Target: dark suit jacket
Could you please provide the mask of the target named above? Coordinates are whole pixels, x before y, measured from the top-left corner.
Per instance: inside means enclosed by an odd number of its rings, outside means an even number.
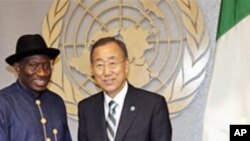
[[[122,112],[116,135],[115,141],[170,141],[172,134],[172,129],[167,106],[165,99],[161,96],[157,94],[142,90],[129,85],[128,91],[126,95]],[[105,125],[104,102],[104,93],[100,92],[80,102],[78,106],[79,112],[78,111],[79,120],[78,137],[78,141],[108,141],[106,131]],[[131,110],[131,106],[135,106],[135,111]]]

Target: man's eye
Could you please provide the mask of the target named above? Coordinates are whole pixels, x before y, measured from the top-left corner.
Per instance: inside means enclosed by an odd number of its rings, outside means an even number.
[[[50,68],[51,66],[51,64],[50,63],[46,63],[45,65],[44,63],[44,68]]]
[[[110,62],[109,65],[109,67],[115,67],[117,63],[115,62]]]
[[[113,65],[117,64],[115,63],[117,62],[111,62],[108,64]]]
[[[38,64],[29,64],[29,67],[35,68],[38,67]]]
[[[105,65],[103,64],[98,64],[95,66],[99,67],[103,67]]]

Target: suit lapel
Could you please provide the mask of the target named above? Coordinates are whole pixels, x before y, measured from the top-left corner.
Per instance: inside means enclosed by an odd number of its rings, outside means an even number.
[[[94,103],[95,105],[96,103],[96,109],[94,109],[95,116],[92,118],[95,119],[94,123],[96,126],[94,127],[98,127],[96,129],[96,133],[98,140],[101,140],[108,141],[107,138],[105,123],[104,105],[104,96],[102,92],[99,97],[98,102]]]
[[[119,140],[118,141],[122,140],[122,139],[126,133],[133,122],[137,112],[139,109],[138,104],[136,102],[137,95],[134,93],[133,92],[133,87],[129,85],[128,91],[126,96],[125,99],[123,108],[120,120],[117,131],[116,138],[115,140]]]

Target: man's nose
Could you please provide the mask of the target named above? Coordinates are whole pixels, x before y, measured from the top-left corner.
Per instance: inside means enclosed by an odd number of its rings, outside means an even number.
[[[46,68],[42,65],[40,65],[37,67],[36,74],[39,76],[45,76],[49,75],[50,71],[50,69]]]
[[[106,64],[104,67],[104,71],[103,69],[105,75],[107,75],[111,74],[111,67],[110,69],[109,65]]]

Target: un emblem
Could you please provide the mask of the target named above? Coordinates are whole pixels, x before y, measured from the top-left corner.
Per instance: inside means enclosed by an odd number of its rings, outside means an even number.
[[[209,39],[207,30],[204,23],[202,12],[195,1],[186,1],[180,0],[174,1],[148,0],[120,1],[98,0],[95,1],[91,0],[83,1],[55,0],[48,13],[43,19],[42,32],[45,39],[48,45],[57,48],[61,49],[61,55],[55,62],[50,88],[61,96],[65,101],[68,115],[73,119],[77,119],[77,103],[81,100],[99,91],[99,90],[91,76],[89,57],[89,50],[92,44],[101,37],[108,36],[113,36],[119,38],[125,42],[128,49],[130,65],[130,71],[128,77],[129,82],[138,87],[161,94],[165,97],[168,102],[171,117],[178,115],[191,103],[205,77],[206,73],[205,68],[210,57],[211,50],[208,46]]]

